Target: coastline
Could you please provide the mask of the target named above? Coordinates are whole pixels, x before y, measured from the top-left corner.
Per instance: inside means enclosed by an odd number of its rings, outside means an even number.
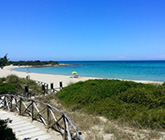
[[[75,83],[81,81],[85,81],[91,79],[101,79],[103,78],[90,77],[86,77],[72,78],[72,74],[71,76],[59,75],[44,74],[36,73],[31,73],[15,71],[13,69],[17,68],[21,68],[19,66],[15,66],[9,65],[11,66],[6,66],[2,69],[0,69],[0,78],[5,77],[12,74],[16,75],[21,78],[26,78],[27,75],[30,75],[30,79],[37,81],[41,81],[49,84],[50,86],[50,83],[54,83],[55,85],[55,87],[59,87],[59,82],[63,81],[63,85],[64,87],[69,85],[73,83]],[[114,78],[117,80],[129,81],[133,81],[139,83],[143,83],[148,84],[146,83],[155,84],[163,84],[163,82],[156,81],[134,80],[120,79]],[[20,66],[23,67],[33,67],[31,66]],[[65,65],[61,64],[64,66],[67,66]],[[113,78],[109,78],[107,79],[111,79]]]
[[[100,79],[98,78],[90,77],[86,77],[72,78],[72,74],[71,76],[59,75],[43,74],[37,73],[33,73],[21,72],[13,70],[13,69],[20,68],[19,66],[6,66],[2,69],[0,69],[0,78],[5,77],[9,75],[15,75],[21,78],[26,78],[27,75],[29,75],[31,80],[40,81],[44,82],[50,85],[50,83],[54,83],[55,88],[59,87],[59,82],[63,81],[63,85],[64,87],[69,85],[73,83],[75,83],[81,81],[85,81],[91,79]],[[20,66],[23,67],[32,67],[30,66]]]

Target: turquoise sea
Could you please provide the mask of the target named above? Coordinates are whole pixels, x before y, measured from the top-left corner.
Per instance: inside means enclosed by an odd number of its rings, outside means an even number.
[[[109,78],[115,78],[133,80],[142,80],[161,81],[165,82],[165,60],[161,60],[163,61],[58,61],[59,63],[70,64],[78,64],[78,66],[68,66],[52,67],[48,67],[34,68],[36,67],[30,68],[22,68],[16,69],[14,70],[26,72],[29,71],[35,73],[42,73],[60,75],[66,75],[71,76],[73,71],[77,72],[79,76],[84,77],[90,77]]]

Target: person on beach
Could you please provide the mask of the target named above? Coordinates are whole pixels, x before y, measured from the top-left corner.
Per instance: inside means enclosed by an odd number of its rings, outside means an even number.
[[[78,76],[77,72],[73,71],[75,72],[72,72],[74,78],[78,78]]]
[[[27,74],[26,79],[30,79],[30,73],[29,75],[30,72],[28,68],[27,70]]]
[[[78,74],[77,73],[74,77],[74,78],[78,78]]]

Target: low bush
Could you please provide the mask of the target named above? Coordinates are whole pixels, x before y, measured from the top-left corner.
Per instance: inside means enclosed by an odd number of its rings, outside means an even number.
[[[3,140],[16,140],[15,134],[13,132],[11,128],[8,128],[6,122],[2,120],[0,120],[0,139]]]
[[[8,83],[4,83],[0,82],[0,94],[15,94],[17,90],[16,85],[14,84]]]
[[[161,128],[165,128],[165,85],[157,85],[137,83],[128,81],[112,80],[90,80],[83,82],[79,82],[66,87],[55,95],[60,99],[63,104],[72,109],[75,110],[81,109],[90,114],[95,114],[99,115],[104,116],[109,119],[114,119],[122,121],[140,127]]]
[[[0,78],[0,92],[1,94],[5,94],[9,93],[7,94],[14,93],[20,94],[24,93],[25,87],[26,86],[30,87],[29,88],[29,93],[30,91],[32,95],[35,95],[40,94],[41,88],[35,81],[29,79],[21,78],[20,78],[15,75],[10,75],[5,78]]]

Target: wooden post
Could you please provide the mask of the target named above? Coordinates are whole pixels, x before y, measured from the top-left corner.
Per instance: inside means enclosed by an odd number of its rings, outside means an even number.
[[[53,83],[50,84],[50,89],[54,89]]]
[[[32,118],[32,122],[34,118],[34,110],[33,101],[33,99],[31,104],[32,106],[32,117],[31,115]]]
[[[26,85],[24,89],[24,96],[27,97],[28,97],[29,91],[29,89],[27,85]]]
[[[46,84],[46,88],[48,91],[48,84]]]
[[[42,88],[42,90],[45,95],[45,85],[43,83]]]
[[[10,109],[12,112],[12,101],[13,97],[11,95],[10,102]]]
[[[45,89],[45,85],[43,83],[42,88],[43,92]]]
[[[28,87],[29,86],[25,86],[25,93],[28,93],[29,92]]]
[[[66,127],[65,116],[63,115],[64,128],[64,131],[63,140],[67,140],[67,134]]]
[[[47,128],[49,128],[50,122],[50,113],[49,109],[50,109],[48,105],[47,106]]]
[[[19,103],[19,115],[21,115],[21,114],[22,110],[21,112],[22,106],[22,98],[20,98]]]
[[[6,103],[7,105],[6,101],[6,97],[5,95],[3,100],[4,100],[3,104],[4,102],[3,106],[5,110],[6,107]]]
[[[61,80],[59,83],[61,90],[63,87],[62,81]]]

